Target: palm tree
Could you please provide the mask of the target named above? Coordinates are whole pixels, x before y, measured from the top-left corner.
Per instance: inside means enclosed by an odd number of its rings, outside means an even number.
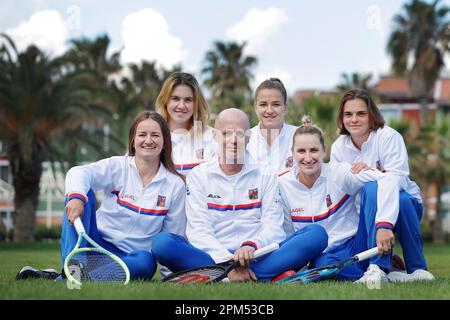
[[[111,76],[119,74],[122,69],[120,61],[120,50],[109,54],[110,39],[106,34],[98,37],[92,40],[88,38],[71,39],[71,48],[62,56],[66,64],[63,66],[71,72],[81,72],[89,73],[92,77],[91,85],[95,93],[91,97],[89,104],[89,109],[96,110],[95,115],[91,116],[91,125],[85,125],[90,137],[94,137],[97,139],[88,139],[91,143],[91,152],[86,156],[71,152],[67,154],[70,166],[85,160],[92,160],[95,154],[99,154],[94,141],[103,142],[100,148],[101,153],[108,155],[116,154],[118,150],[123,149],[120,143],[115,136],[111,134],[110,122],[113,122],[113,115],[115,114],[114,95],[114,89],[110,87],[113,80]],[[86,144],[86,137],[80,137],[80,139],[69,139],[65,146],[70,146],[69,150],[80,150],[81,146]]]
[[[71,65],[74,70],[88,70],[92,71],[106,83],[109,76],[121,70],[120,57],[120,51],[115,52],[108,56],[108,50],[110,42],[110,38],[106,35],[98,36],[94,41],[87,38],[73,39],[70,42],[72,46],[66,53],[67,65]]]
[[[245,56],[243,52],[247,42],[240,44],[233,42],[227,42],[215,41],[213,49],[207,52],[205,58],[205,65],[200,72],[205,78],[204,85],[210,89],[213,100],[226,104],[231,102],[233,96],[238,97],[244,95],[242,94],[251,96],[252,90],[250,82],[253,78],[252,68],[257,64],[257,58],[253,56]],[[244,106],[235,106],[239,108]]]
[[[441,196],[445,187],[450,181],[450,117],[446,116],[434,123],[430,123],[425,127],[419,130],[405,120],[397,121],[393,121],[389,124],[400,132],[404,136],[410,160],[411,178],[418,183],[423,191],[424,203],[428,203],[428,191],[431,185],[434,187],[436,200],[436,214],[428,217],[431,225],[431,233],[433,242],[437,243],[441,243],[445,241],[445,236],[442,224],[442,209]]]
[[[341,76],[342,82],[335,87],[342,93],[352,89],[357,88],[364,89],[370,92],[371,91],[373,86],[370,82],[372,79],[372,74],[361,74],[356,72],[350,73],[352,74],[342,73]]]
[[[135,89],[135,94],[138,98],[139,108],[141,110],[154,110],[154,104],[164,81],[167,76],[173,72],[181,71],[181,66],[176,66],[170,70],[165,70],[164,68],[158,69],[155,62],[142,61],[140,65],[132,63],[128,65],[132,74],[131,78]],[[127,79],[123,81],[129,80]]]
[[[111,131],[111,137],[116,146],[112,149],[116,154],[125,150],[128,142],[128,131],[131,122],[138,113],[143,110],[154,110],[154,104],[165,79],[172,73],[181,70],[181,66],[174,66],[170,71],[163,68],[158,68],[155,62],[142,61],[142,64],[129,64],[128,67],[131,73],[129,77],[123,76],[117,81],[113,81],[108,84],[108,89],[111,91],[107,101],[113,106],[112,118],[108,118]]]
[[[392,68],[395,74],[400,75],[406,75],[413,95],[420,101],[421,109],[421,127],[425,127],[427,120],[427,105],[430,95],[430,91],[434,86],[444,65],[444,55],[450,51],[449,43],[450,39],[450,22],[446,19],[450,8],[444,5],[440,5],[440,0],[436,0],[431,3],[428,3],[422,0],[412,0],[403,6],[405,12],[397,14],[394,18],[395,27],[390,36],[387,46],[388,52],[392,58]]]
[[[316,124],[322,129],[324,133],[325,145],[328,147],[339,137],[336,128],[336,121],[335,123],[337,109],[335,105],[339,105],[339,95],[331,96],[313,96],[305,98],[301,106],[296,105],[292,99],[289,103],[290,107],[285,118],[286,122],[297,126],[301,125],[301,120],[304,115],[310,115],[314,124]],[[329,153],[327,153],[328,158]]]
[[[61,58],[51,59],[35,46],[31,44],[23,53],[18,51],[13,41],[6,34],[0,35],[5,41],[0,48],[0,138],[3,142],[12,171],[14,189],[15,193],[14,203],[15,207],[14,220],[14,241],[32,241],[35,221],[35,211],[37,206],[39,193],[39,184],[43,169],[42,165],[43,161],[51,160],[60,156],[60,151],[54,145],[62,144],[61,137],[69,133],[74,138],[79,136],[85,120],[90,118],[92,111],[86,107],[90,99],[92,77],[85,73],[79,73],[69,72],[64,66],[65,60]]]

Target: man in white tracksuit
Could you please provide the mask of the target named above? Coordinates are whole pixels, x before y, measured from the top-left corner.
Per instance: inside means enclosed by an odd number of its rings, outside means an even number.
[[[158,262],[175,272],[190,268],[232,260],[240,262],[241,266],[228,273],[229,281],[267,281],[288,270],[301,268],[321,253],[327,245],[328,237],[322,226],[312,225],[303,229],[286,239],[283,227],[283,216],[276,173],[270,168],[263,168],[255,162],[246,151],[250,126],[247,115],[238,109],[228,109],[221,112],[217,117],[214,134],[215,139],[218,144],[218,154],[210,161],[194,168],[187,178],[186,212],[187,220],[186,234],[188,241],[177,235],[164,232],[155,237],[152,248]],[[254,250],[275,242],[280,244],[280,249],[252,263]]]

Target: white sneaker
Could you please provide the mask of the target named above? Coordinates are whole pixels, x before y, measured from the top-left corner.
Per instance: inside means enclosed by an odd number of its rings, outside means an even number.
[[[435,278],[431,273],[426,270],[422,269],[416,269],[411,275],[413,279],[413,281],[434,281],[435,279]]]
[[[378,267],[378,265],[372,264],[370,264],[367,270],[362,277],[354,282],[355,283],[360,283],[368,285],[380,284],[382,282],[388,282],[389,280],[387,277],[385,272]]]
[[[412,281],[411,276],[411,275],[405,272],[397,271],[393,271],[387,274],[387,278],[392,282],[407,282]]]
[[[408,274],[404,272],[399,272],[395,271],[391,272],[387,275],[388,279],[393,282],[402,282],[423,281],[434,281],[435,279],[433,275],[429,272],[425,270],[421,269],[417,269],[419,270],[415,270],[412,274]]]

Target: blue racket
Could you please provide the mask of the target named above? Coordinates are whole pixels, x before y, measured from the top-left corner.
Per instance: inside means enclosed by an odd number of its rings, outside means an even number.
[[[305,270],[300,271],[295,274],[279,280],[274,283],[290,283],[305,284],[331,278],[335,276],[344,268],[354,263],[368,259],[378,254],[378,248],[376,247],[358,254],[352,257],[331,265],[326,266],[313,269]]]

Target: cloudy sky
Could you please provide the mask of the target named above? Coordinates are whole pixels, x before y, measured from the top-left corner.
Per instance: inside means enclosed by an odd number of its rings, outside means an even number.
[[[386,44],[392,25],[392,17],[399,11],[405,1],[393,0],[345,0],[341,1],[327,0],[308,1],[298,0],[225,0],[204,1],[162,0],[97,1],[81,0],[2,0],[0,4],[0,31],[11,35],[20,49],[33,42],[53,56],[59,54],[68,47],[68,40],[84,36],[92,38],[105,33],[111,38],[111,51],[122,49],[122,63],[154,60],[168,68],[180,62],[185,71],[193,73],[201,79],[199,73],[206,51],[212,48],[214,40],[247,41],[246,53],[258,57],[258,64],[255,70],[254,85],[269,77],[279,77],[286,85],[290,94],[299,89],[330,89],[339,83],[341,72],[371,72],[376,77],[389,72],[390,60],[386,52]],[[450,4],[450,0],[445,0],[445,4]]]

